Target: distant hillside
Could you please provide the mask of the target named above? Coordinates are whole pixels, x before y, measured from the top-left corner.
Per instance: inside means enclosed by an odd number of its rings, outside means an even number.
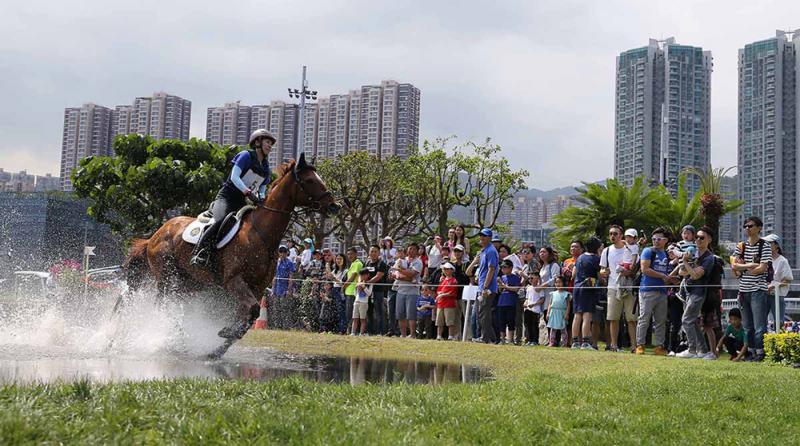
[[[548,190],[542,190],[533,188],[518,192],[519,194],[530,198],[536,198],[551,199],[560,196],[572,196],[577,194],[575,188],[580,185],[559,188]],[[605,180],[601,180],[594,183],[603,183]]]

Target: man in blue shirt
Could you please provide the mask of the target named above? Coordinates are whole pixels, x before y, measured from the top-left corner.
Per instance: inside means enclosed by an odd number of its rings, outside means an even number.
[[[478,261],[478,279],[477,284],[478,290],[478,299],[479,303],[478,314],[482,336],[482,341],[486,343],[494,343],[497,341],[493,324],[493,313],[494,302],[498,292],[498,284],[497,280],[499,268],[499,256],[498,252],[491,242],[493,233],[491,229],[485,228],[479,232],[480,240],[480,244],[482,249],[470,266],[468,274],[472,271]]]
[[[678,279],[669,275],[670,271],[669,259],[665,247],[669,240],[666,229],[658,228],[652,232],[652,240],[653,246],[645,248],[642,253],[640,262],[642,274],[639,297],[639,310],[638,323],[636,329],[636,354],[644,354],[647,332],[652,317],[654,324],[654,339],[656,347],[653,354],[662,356],[666,355],[665,342],[665,334],[667,315],[667,297],[665,285],[677,283]]]
[[[209,266],[212,251],[216,244],[218,231],[225,218],[229,213],[237,211],[246,205],[245,198],[249,198],[254,203],[260,203],[265,199],[267,188],[271,179],[268,156],[276,139],[270,132],[264,129],[258,129],[251,134],[249,145],[249,149],[239,152],[232,160],[233,165],[230,176],[225,182],[210,207],[214,223],[205,229],[194,249],[191,264]]]

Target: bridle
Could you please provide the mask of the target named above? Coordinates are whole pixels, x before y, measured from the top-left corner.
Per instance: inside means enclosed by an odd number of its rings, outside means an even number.
[[[303,184],[296,169],[293,169],[292,175],[293,179],[303,193],[311,199],[311,203],[307,207],[312,211],[320,211],[322,208],[321,201],[327,197],[332,197],[332,193],[330,191],[326,191],[316,196],[315,196],[308,191]],[[296,216],[298,212],[293,210],[289,211],[273,208],[264,204],[258,204],[257,206],[269,211],[286,215]],[[314,167],[305,167],[309,170],[315,171]]]

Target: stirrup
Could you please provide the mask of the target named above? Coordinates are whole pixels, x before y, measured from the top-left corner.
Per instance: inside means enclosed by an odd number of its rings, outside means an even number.
[[[203,266],[207,265],[209,261],[210,255],[207,248],[202,248],[194,255],[190,261],[190,265],[198,265]]]

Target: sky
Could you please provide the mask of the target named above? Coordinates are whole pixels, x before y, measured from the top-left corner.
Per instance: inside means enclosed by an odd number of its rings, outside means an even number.
[[[161,90],[192,100],[191,136],[205,137],[206,108],[237,100],[249,105],[288,99],[287,87],[299,87],[302,65],[308,65],[309,86],[323,95],[337,94],[386,79],[412,83],[421,90],[420,139],[451,136],[476,142],[490,136],[515,168],[530,171],[529,186],[545,190],[613,177],[613,152],[615,57],[624,50],[646,46],[649,38],[675,37],[679,44],[698,46],[713,53],[711,112],[711,156],[714,167],[736,165],[737,50],[748,43],[773,37],[776,29],[800,29],[800,1],[500,1],[262,1],[50,1],[0,2],[0,166],[8,170],[58,174],[64,109],[90,102],[112,107]]]

